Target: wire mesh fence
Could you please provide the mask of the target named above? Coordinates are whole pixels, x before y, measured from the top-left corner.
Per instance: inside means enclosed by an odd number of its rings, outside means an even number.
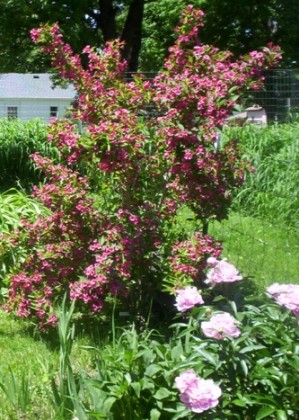
[[[287,120],[292,114],[299,113],[299,69],[276,69],[265,72],[264,76],[265,78],[265,83],[263,88],[256,92],[251,91],[243,97],[248,105],[257,104],[265,108],[270,121],[275,121],[282,122]]]
[[[261,106],[266,110],[268,119],[270,121],[285,122],[292,114],[299,113],[299,69],[275,69],[264,72],[265,79],[263,88],[258,91],[249,91],[242,96],[242,101],[245,107],[257,104]],[[144,77],[148,80],[153,79],[157,73],[153,72],[145,72]],[[127,77],[128,82],[132,80],[135,73],[130,73]]]
[[[299,113],[299,69],[276,69],[265,72],[265,83],[264,88],[256,92],[250,91],[244,94],[241,99],[245,107],[257,104],[264,108],[267,113],[268,120],[282,122],[288,119],[292,113]],[[71,99],[65,101],[51,99],[51,101],[42,97],[36,99],[22,98],[12,100],[7,98],[3,95],[0,104],[0,118],[18,118],[24,120],[29,120],[35,118],[40,118],[47,122],[53,117],[65,117],[68,113],[68,108],[71,103]],[[157,72],[144,72],[143,75],[146,80],[151,80],[156,76]],[[128,73],[125,78],[128,82],[132,81],[134,77],[137,73]],[[146,111],[151,115],[155,111],[154,106]]]

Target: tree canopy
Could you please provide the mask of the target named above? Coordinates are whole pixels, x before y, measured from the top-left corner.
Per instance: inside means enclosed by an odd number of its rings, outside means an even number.
[[[265,45],[271,41],[280,45],[285,54],[281,66],[299,66],[299,0],[251,0],[165,0],[6,0],[0,0],[1,11],[0,20],[0,72],[29,72],[48,71],[49,63],[45,57],[40,54],[30,39],[29,31],[46,23],[58,23],[62,30],[66,41],[70,43],[74,51],[79,52],[87,45],[102,47],[105,41],[116,38],[122,39],[125,43],[123,57],[127,59],[129,70],[157,71],[161,66],[169,48],[174,41],[174,28],[179,20],[180,13],[187,4],[192,4],[206,12],[205,25],[200,34],[202,41],[230,51],[237,55],[242,54]]]
[[[97,46],[100,48],[106,41],[117,38],[123,39],[125,46],[123,54],[127,60],[129,69],[136,70],[141,40],[141,28],[143,16],[144,0],[124,0],[120,1],[104,0],[0,0],[1,13],[0,18],[0,71],[4,72],[43,71],[49,69],[49,64],[33,45],[29,35],[30,30],[46,23],[58,23],[64,34],[66,41],[70,43],[75,52],[79,52],[87,45]]]
[[[238,55],[246,53],[251,50],[256,49],[270,42],[280,45],[284,53],[282,66],[299,66],[299,51],[298,47],[299,39],[299,4],[298,0],[234,0],[209,0],[205,2],[204,9],[207,17],[205,26],[202,33],[202,37],[203,41],[213,44],[221,49],[226,48]]]

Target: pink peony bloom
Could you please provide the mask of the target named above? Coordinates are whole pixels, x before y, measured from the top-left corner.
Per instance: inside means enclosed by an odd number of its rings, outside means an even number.
[[[296,317],[299,317],[299,285],[293,284],[281,284],[275,283],[267,288],[267,293],[274,299],[276,303],[287,308],[291,310]]]
[[[223,313],[216,314],[211,317],[210,321],[205,321],[201,323],[201,327],[203,332],[205,336],[217,339],[222,339],[226,337],[224,336],[229,336],[235,338],[239,336],[241,332],[237,327],[238,321],[234,318],[228,313],[223,312]]]
[[[189,388],[195,385],[196,385],[198,378],[195,371],[191,369],[183,372],[177,377],[176,376],[175,383],[177,388],[179,389],[181,393],[185,393]]]
[[[176,301],[175,305],[180,312],[184,312],[193,307],[197,304],[203,304],[204,302],[201,295],[200,294],[196,287],[187,286],[185,289],[181,289],[177,291]]]
[[[180,396],[181,400],[185,405],[189,409],[193,412],[197,413],[201,413],[214,407],[219,403],[219,398],[222,392],[219,386],[209,379],[205,380],[197,376],[194,370],[188,370],[183,372],[175,379],[175,383],[181,394]]]
[[[267,288],[267,293],[274,297],[282,293],[287,293],[289,294],[295,292],[299,290],[299,285],[291,284],[283,284],[275,283],[273,284]]]
[[[239,281],[243,279],[243,278],[239,273],[235,266],[231,264],[224,260],[218,261],[216,262],[214,258],[212,259],[209,258],[207,262],[212,267],[208,273],[205,283],[210,284],[213,288],[216,284],[223,283],[229,283]]]
[[[218,264],[219,260],[218,262],[217,258],[213,257],[209,257],[207,260],[207,265],[210,267],[214,267]]]

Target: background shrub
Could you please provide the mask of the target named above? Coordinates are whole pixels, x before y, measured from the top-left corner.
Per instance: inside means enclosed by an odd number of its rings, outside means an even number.
[[[54,159],[58,159],[59,154],[57,150],[47,139],[47,131],[46,124],[42,121],[38,119],[27,121],[23,121],[15,119],[0,119],[0,165],[1,169],[0,176],[0,191],[4,191],[10,188],[22,188],[26,190],[30,190],[31,186],[42,179],[40,172],[35,169],[33,162],[30,158],[30,154],[37,152]]]

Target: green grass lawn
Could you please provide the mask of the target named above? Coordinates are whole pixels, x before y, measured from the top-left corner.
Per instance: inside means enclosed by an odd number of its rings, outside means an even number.
[[[44,385],[49,381],[48,373],[52,364],[57,364],[58,358],[57,352],[50,349],[45,342],[36,339],[29,333],[27,324],[21,320],[16,320],[10,315],[0,310],[0,382],[1,386],[0,393],[0,416],[1,420],[12,419],[41,419],[52,418],[52,409],[45,391]]]
[[[250,217],[244,217],[233,212],[228,219],[220,223],[214,222],[209,228],[209,234],[215,237],[223,243],[223,255],[231,262],[237,266],[244,276],[252,277],[258,288],[262,289],[266,286],[274,282],[283,283],[299,283],[299,230],[281,225],[276,226],[266,221]]]
[[[27,322],[21,319],[16,319],[11,315],[0,309],[0,420],[58,420],[51,401],[53,395],[50,388],[51,380],[57,376],[59,361],[59,346],[57,340],[45,339],[39,334],[35,335]],[[91,362],[90,355],[82,346],[89,344],[86,337],[76,339],[74,342],[72,356],[74,370],[79,365],[88,368]]]

